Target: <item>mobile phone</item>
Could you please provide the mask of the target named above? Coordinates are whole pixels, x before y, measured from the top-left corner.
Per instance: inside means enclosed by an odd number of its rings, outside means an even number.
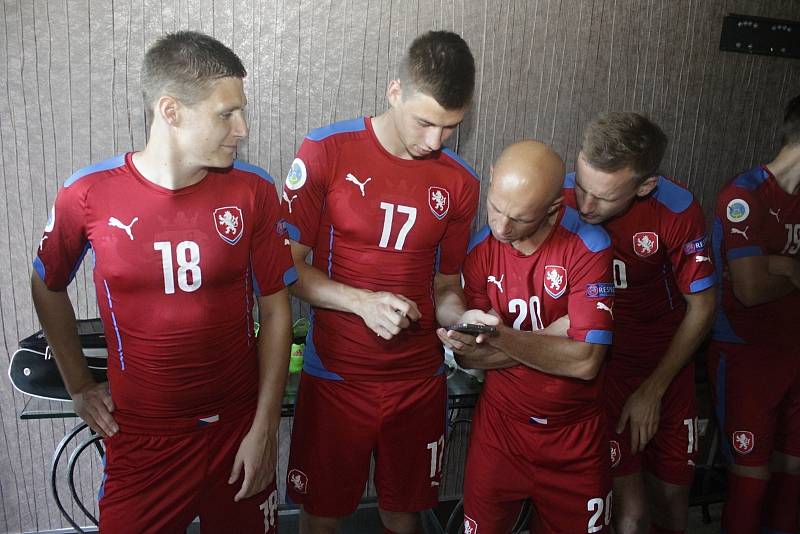
[[[488,333],[492,333],[496,331],[495,326],[479,324],[469,323],[462,323],[460,324],[455,324],[447,327],[448,330],[452,330],[476,336],[480,334]]]

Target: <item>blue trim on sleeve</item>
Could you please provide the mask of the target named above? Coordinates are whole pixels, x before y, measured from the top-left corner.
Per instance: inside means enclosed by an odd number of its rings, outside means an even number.
[[[653,197],[666,207],[673,213],[681,213],[688,209],[693,200],[693,196],[691,192],[676,184],[662,176],[659,176],[658,183],[654,192]]]
[[[35,270],[39,276],[43,281],[45,280],[46,272],[45,266],[37,254],[33,262],[33,266]]]
[[[261,178],[267,181],[271,184],[274,184],[274,180],[268,173],[268,172],[260,167],[238,160],[234,160],[233,164],[233,168],[239,170],[252,173],[257,175]]]
[[[284,285],[288,286],[294,284],[299,278],[296,268],[293,266],[286,270],[283,276],[283,281]]]
[[[563,187],[566,189],[575,189],[576,174],[575,172],[571,172],[566,175],[563,183]]]
[[[481,180],[480,176],[476,172],[468,163],[455,152],[448,148],[443,148],[442,153],[448,156],[455,161],[469,172],[474,178],[480,182]]]
[[[360,118],[337,122],[311,131],[307,134],[306,138],[313,141],[320,141],[330,136],[337,134],[363,131],[366,130],[366,123],[364,117],[360,117]]]
[[[746,257],[763,256],[763,251],[761,247],[756,245],[751,246],[743,247],[733,249],[727,251],[726,257],[728,261]]]
[[[490,227],[486,224],[478,232],[473,235],[469,242],[467,252],[468,254],[479,244],[488,238],[491,233]]]
[[[344,379],[339,375],[326,369],[321,361],[317,352],[313,341],[314,319],[312,314],[310,327],[307,334],[303,357],[303,371],[317,378],[342,381]]]
[[[611,244],[611,240],[607,233],[601,226],[589,224],[581,220],[577,211],[569,206],[565,206],[565,211],[561,221],[561,226],[580,237],[584,244],[590,251],[595,253],[609,248]]]
[[[289,238],[295,242],[299,242],[301,234],[299,229],[294,225],[286,221],[285,224]]]
[[[71,283],[75,276],[85,256],[91,247],[91,244],[87,242],[80,256],[76,262],[72,270],[69,275],[68,279],[68,283]],[[96,263],[96,258],[95,261]]]
[[[102,161],[83,168],[76,171],[65,181],[63,185],[65,188],[69,187],[82,178],[88,175],[120,167],[125,164],[125,153]]]
[[[767,172],[760,166],[758,166],[742,173],[733,180],[733,185],[751,191],[753,191],[757,189],[767,180],[768,176]]]
[[[591,330],[587,332],[585,338],[585,342],[595,344],[599,344],[608,345],[612,344],[613,336],[612,331],[604,330]]]
[[[691,293],[697,293],[707,289],[713,286],[716,278],[715,274],[713,274],[701,279],[696,280],[691,283],[689,288]]]
[[[724,232],[722,223],[719,217],[715,217],[712,226],[712,251],[715,265],[721,266],[715,270],[716,288],[716,312],[712,329],[712,337],[714,340],[739,344],[745,343],[734,331],[725,312],[723,305],[723,291],[722,270],[723,261],[721,248],[724,237]]]

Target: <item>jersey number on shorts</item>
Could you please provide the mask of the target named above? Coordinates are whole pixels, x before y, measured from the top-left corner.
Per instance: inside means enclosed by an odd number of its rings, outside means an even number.
[[[541,318],[541,308],[540,301],[538,296],[531,296],[528,302],[520,298],[516,298],[509,301],[508,306],[509,313],[514,313],[518,314],[516,319],[513,324],[514,330],[520,330],[527,317],[530,309],[531,321],[531,331],[540,330],[544,328]]]
[[[264,519],[264,532],[270,531],[270,528],[276,525],[276,516],[278,509],[278,501],[277,490],[273,490],[268,496],[267,499],[258,507],[263,511]]]
[[[624,262],[617,259],[613,259],[613,277],[615,288],[624,289],[628,287],[626,273],[626,266]]]
[[[688,431],[687,448],[687,453],[697,452],[698,448],[698,417],[692,418],[694,419],[688,418],[683,420],[683,424],[687,427]]]
[[[431,451],[430,474],[430,478],[435,478],[441,472],[444,449],[444,435],[442,434],[438,440],[438,441],[427,443],[427,449]]]
[[[601,531],[604,527],[610,524],[612,505],[612,492],[609,492],[605,499],[599,497],[590,499],[587,503],[587,510],[593,513],[588,521],[587,530],[589,534]]]
[[[795,254],[800,248],[800,224],[784,224],[787,231],[787,242],[781,253]]]
[[[415,223],[417,212],[417,208],[403,205],[397,205],[385,202],[380,202],[381,209],[385,211],[383,228],[379,245],[382,248],[388,248],[395,208],[398,213],[406,214],[407,218],[399,232],[393,248],[396,250],[402,250],[406,237]]]
[[[192,292],[200,288],[202,281],[201,271],[199,266],[200,256],[199,246],[194,241],[181,241],[175,248],[175,256],[178,264],[177,273],[178,287],[185,292]],[[175,294],[175,276],[173,263],[172,242],[154,242],[154,250],[161,252],[165,294]]]

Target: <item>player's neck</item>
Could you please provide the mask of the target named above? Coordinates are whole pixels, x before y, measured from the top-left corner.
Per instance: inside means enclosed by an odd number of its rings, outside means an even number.
[[[204,166],[188,165],[177,155],[176,151],[169,149],[169,142],[157,143],[151,138],[144,150],[133,155],[133,162],[138,172],[147,180],[161,187],[172,190],[178,190],[195,184],[201,181],[207,174],[207,170]]]
[[[800,193],[800,144],[783,147],[779,153],[773,161],[766,164],[767,167],[773,175],[781,188],[789,194],[796,194]]]
[[[406,148],[399,136],[392,114],[392,110],[390,109],[379,115],[371,119],[373,131],[379,143],[386,151],[395,156],[402,159],[413,159],[412,155],[408,153]]]

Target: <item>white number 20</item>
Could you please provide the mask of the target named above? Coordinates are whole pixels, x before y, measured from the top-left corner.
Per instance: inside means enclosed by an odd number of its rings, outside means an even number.
[[[599,497],[590,499],[587,503],[587,510],[590,512],[594,512],[588,521],[587,530],[589,534],[601,531],[604,526],[610,525],[612,505],[612,492],[609,492],[605,499]],[[602,523],[597,523],[602,520]]]

